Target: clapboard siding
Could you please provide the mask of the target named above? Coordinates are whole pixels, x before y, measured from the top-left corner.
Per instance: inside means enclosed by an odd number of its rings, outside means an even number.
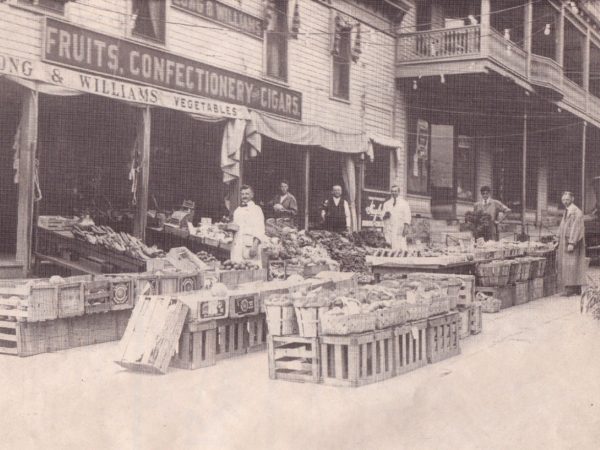
[[[340,131],[373,133],[405,140],[405,109],[402,97],[395,92],[394,77],[395,38],[387,32],[389,24],[366,9],[342,0],[334,0],[332,7],[313,1],[299,1],[301,26],[299,38],[289,40],[289,78],[286,86],[303,93],[303,122],[319,124]],[[256,78],[264,77],[264,42],[260,40],[172,7],[168,1],[165,45],[150,44],[174,53]],[[350,98],[348,102],[331,99],[331,20],[338,10],[361,22],[362,54],[359,60],[351,65],[351,79]],[[41,54],[43,13],[16,6],[10,2],[0,4],[0,28],[4,34],[0,49],[8,54],[37,59]],[[115,36],[129,37],[131,25],[131,2],[124,0],[80,0],[67,3],[63,18],[77,25]],[[258,17],[263,15],[263,0],[221,0],[226,4]],[[401,26],[403,31],[414,26],[414,8],[406,16]],[[296,1],[289,1],[290,23]],[[403,157],[398,166],[404,168],[405,162]]]

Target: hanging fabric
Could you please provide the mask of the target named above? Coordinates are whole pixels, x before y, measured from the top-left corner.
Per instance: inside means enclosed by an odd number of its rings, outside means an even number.
[[[24,126],[24,117],[22,114],[17,128],[15,135],[13,143],[13,158],[14,180],[14,184],[19,184],[19,178],[20,152],[22,137],[22,129]]]
[[[162,27],[161,20],[163,20],[163,14],[164,0],[148,0],[148,9],[150,18],[150,22],[152,26],[154,32],[154,36],[159,40],[162,36]]]
[[[234,119],[228,121],[225,127],[222,143],[221,156],[221,169],[223,173],[223,183],[229,183],[240,178],[241,147],[243,142],[246,126],[246,121],[241,119]],[[257,154],[255,149],[253,149],[253,155]]]
[[[298,36],[300,29],[301,22],[300,19],[299,0],[296,0],[292,21],[290,36],[295,39],[298,39]]]
[[[357,23],[355,27],[356,27],[356,33],[354,45],[352,49],[352,59],[355,63],[359,60],[360,56],[362,53],[362,47],[361,28],[361,24]]]
[[[331,54],[335,56],[340,56],[349,57],[352,55],[342,55],[341,43],[344,34],[351,33],[354,26],[350,20],[350,19],[340,14],[336,14],[333,22],[332,39],[332,43]]]
[[[275,28],[276,8],[274,0],[265,0],[263,13],[265,28],[268,31],[275,31],[274,26]]]
[[[132,148],[131,157],[131,163],[128,178],[131,183],[132,203],[133,207],[137,205],[137,195],[139,175],[141,171],[141,160],[144,129],[144,120],[143,115],[141,112],[139,116],[134,143]]]
[[[40,167],[39,159],[35,158],[34,169],[33,179],[34,183],[34,202],[38,202],[42,200],[42,195],[39,178],[39,165]]]

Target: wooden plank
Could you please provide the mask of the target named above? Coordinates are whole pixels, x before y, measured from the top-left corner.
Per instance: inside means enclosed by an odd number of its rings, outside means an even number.
[[[17,342],[17,338],[16,334],[14,334],[0,333],[0,340]]]
[[[18,354],[18,350],[17,347],[4,347],[0,346],[0,353],[16,355]]]
[[[16,329],[17,327],[17,322],[8,321],[4,320],[0,320],[0,328],[5,328]]]

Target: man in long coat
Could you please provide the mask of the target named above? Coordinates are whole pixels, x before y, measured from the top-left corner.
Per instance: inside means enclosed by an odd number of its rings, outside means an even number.
[[[562,202],[566,209],[561,222],[559,230],[559,242],[557,258],[558,278],[558,283],[560,291],[565,291],[565,296],[581,294],[581,287],[586,284],[586,279],[587,263],[585,255],[584,224],[584,216],[581,210],[573,203],[574,199],[573,193],[565,192],[562,197]]]
[[[399,197],[400,190],[398,186],[394,185],[391,189],[391,198],[386,201],[383,205],[383,213],[384,211],[383,222],[384,226],[383,231],[386,242],[390,245],[393,250],[407,251],[407,236],[409,232],[409,228],[411,223],[411,212],[410,207],[407,201]]]

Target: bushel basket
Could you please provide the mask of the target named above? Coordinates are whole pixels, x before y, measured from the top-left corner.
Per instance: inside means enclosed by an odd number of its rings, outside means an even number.
[[[265,308],[266,318],[269,334],[275,336],[285,336],[298,334],[298,324],[295,309],[292,305],[281,305],[265,303],[264,308]]]
[[[483,264],[479,264],[477,267],[477,273],[479,285],[487,287],[504,286],[509,282],[511,263],[507,262],[500,263],[496,262],[495,263]]]
[[[376,317],[376,329],[384,329],[393,326],[398,326],[404,324],[408,319],[408,310],[405,302],[391,308],[380,309],[375,311],[374,313]]]
[[[318,306],[320,307],[294,307],[295,309],[298,326],[299,335],[302,337],[308,337],[312,338],[320,336],[322,334],[321,329],[321,319],[324,313],[328,311],[329,307]]]
[[[359,314],[324,314],[321,318],[321,327],[323,335],[346,335],[360,333],[375,330],[376,326],[376,316],[371,313],[361,313]]]

